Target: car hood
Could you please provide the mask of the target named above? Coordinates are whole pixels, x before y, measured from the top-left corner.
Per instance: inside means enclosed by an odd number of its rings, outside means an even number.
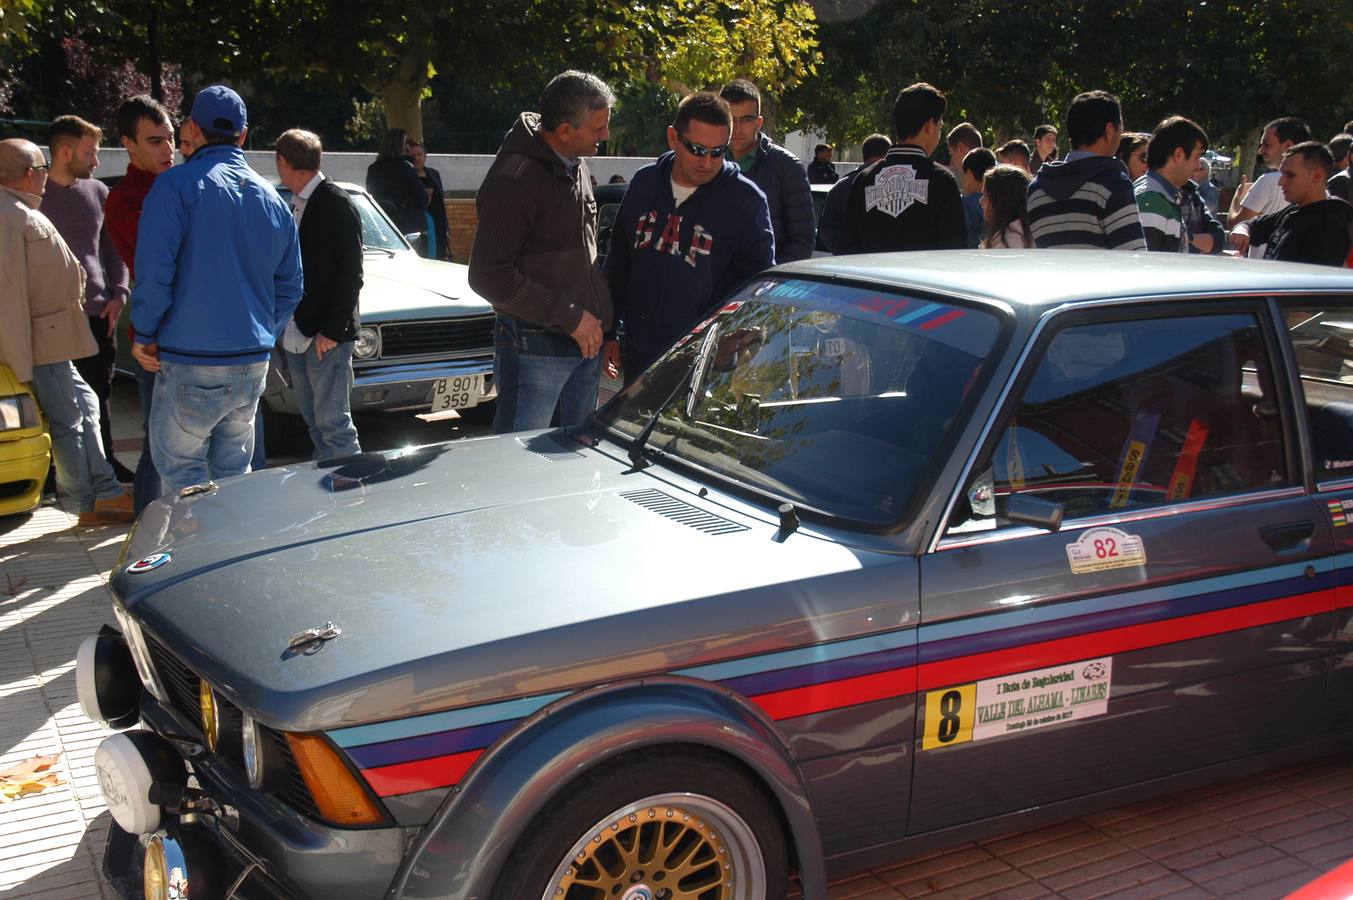
[[[399,252],[392,256],[381,253],[367,254],[364,259],[363,286],[360,297],[359,314],[363,322],[373,324],[396,320],[448,317],[492,313],[490,304],[471,290],[468,283],[468,268],[463,265],[421,258],[412,252]]]
[[[720,494],[698,495],[694,486],[657,467],[636,473],[619,456],[573,443],[559,431],[465,440],[401,452],[363,454],[335,467],[292,466],[226,480],[212,493],[151,505],[130,537],[124,563],[167,550],[171,561],[141,575],[119,566],[113,590],[149,633],[265,724],[293,730],[325,729],[552,691],[855,634],[867,618],[881,629],[902,581],[877,576],[854,588],[849,581],[898,557],[851,549],[803,529],[777,542],[778,523],[766,510]],[[289,636],[331,622],[343,633],[309,656],[288,651]],[[850,596],[840,616],[827,612]],[[811,609],[814,634],[803,632]]]

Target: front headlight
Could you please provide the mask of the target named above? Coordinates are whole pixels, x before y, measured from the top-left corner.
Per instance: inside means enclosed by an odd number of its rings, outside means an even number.
[[[169,703],[167,695],[159,683],[138,624],[125,611],[119,604],[113,603],[113,610],[115,618],[132,653],[133,660],[142,682],[156,699],[165,704]]]
[[[354,343],[353,354],[357,359],[368,359],[376,357],[379,353],[380,347],[380,337],[379,332],[375,327],[365,326],[358,329]]]
[[[36,403],[31,395],[19,395],[0,397],[0,430],[11,430],[31,428],[39,425],[41,420]]]
[[[244,761],[250,787],[258,791],[273,792],[283,790],[288,782],[290,771],[274,742],[247,712],[242,720],[242,744]]]

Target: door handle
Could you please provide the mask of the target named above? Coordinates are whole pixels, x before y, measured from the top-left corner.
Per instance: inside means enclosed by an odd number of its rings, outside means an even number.
[[[1266,526],[1260,529],[1259,534],[1262,540],[1270,546],[1275,552],[1290,549],[1311,537],[1314,533],[1315,523],[1311,521],[1303,521]]]

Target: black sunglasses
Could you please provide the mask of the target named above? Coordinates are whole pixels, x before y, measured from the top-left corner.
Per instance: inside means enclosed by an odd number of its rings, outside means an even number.
[[[730,150],[731,142],[717,147],[709,147],[689,141],[685,137],[678,134],[678,140],[686,150],[696,157],[703,157],[708,156],[716,159],[724,157]]]

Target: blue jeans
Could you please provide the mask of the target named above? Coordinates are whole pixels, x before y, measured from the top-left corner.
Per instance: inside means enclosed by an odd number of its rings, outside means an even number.
[[[584,359],[577,344],[572,338],[499,313],[495,325],[495,377],[498,393],[493,430],[498,434],[548,428],[557,406],[560,426],[580,425],[597,406],[601,367],[601,353],[590,359]]]
[[[248,472],[254,447],[254,420],[257,404],[266,383],[267,361],[243,365],[209,366],[184,364],[162,360],[149,427],[152,450],[166,495],[192,485]]]
[[[32,388],[49,424],[52,443],[52,455],[60,488],[70,496],[78,512],[92,512],[96,501],[117,497],[124,491],[106,457],[100,435],[100,405],[96,395],[80,376],[71,361],[33,366]]]
[[[145,370],[136,363],[136,375],[143,427],[143,445],[134,476],[133,486],[134,508],[137,515],[161,495],[161,483],[159,474],[154,463],[150,443],[150,421],[155,390],[156,374]]]
[[[299,409],[308,427],[316,460],[325,460],[360,453],[358,435],[350,413],[350,397],[354,377],[351,363],[353,351],[353,342],[341,342],[319,359],[313,341],[304,353],[285,352],[287,368],[296,396]]]

